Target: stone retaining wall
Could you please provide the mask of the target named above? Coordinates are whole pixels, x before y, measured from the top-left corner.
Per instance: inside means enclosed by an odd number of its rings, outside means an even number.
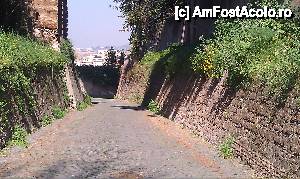
[[[163,115],[185,126],[206,139],[217,147],[230,136],[234,137],[235,141],[234,146],[235,156],[240,158],[245,163],[249,165],[257,171],[258,175],[277,178],[287,177],[288,178],[300,178],[300,107],[299,92],[295,91],[291,92],[285,104],[280,106],[276,105],[273,99],[267,97],[265,89],[258,85],[254,85],[246,90],[239,90],[235,91],[229,88],[225,84],[226,78],[220,79],[208,79],[196,74],[179,74],[171,79],[166,78],[163,72],[149,75],[146,84],[144,80],[145,76],[136,78],[131,75],[124,75],[119,87],[117,96],[122,99],[127,99],[131,96],[140,96],[146,105],[149,99],[155,99],[161,107]]]
[[[69,104],[68,100],[68,93],[65,82],[63,81],[64,77],[63,74],[58,75],[50,69],[46,69],[40,68],[37,73],[31,76],[32,82],[30,94],[22,93],[24,92],[17,89],[11,88],[6,90],[5,96],[2,96],[2,98],[7,104],[5,105],[7,113],[2,114],[7,118],[7,123],[3,122],[0,126],[1,127],[0,140],[0,149],[4,147],[11,137],[14,129],[16,125],[20,125],[25,128],[29,132],[33,132],[35,128],[40,128],[43,117],[52,113],[52,107],[68,108]],[[23,101],[22,105],[16,102],[18,97],[22,96]],[[33,94],[33,100],[28,98]],[[6,83],[10,82],[3,82]]]

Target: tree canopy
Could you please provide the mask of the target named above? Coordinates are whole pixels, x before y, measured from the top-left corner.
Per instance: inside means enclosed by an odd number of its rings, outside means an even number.
[[[142,57],[149,49],[153,48],[158,41],[160,32],[166,19],[167,19],[173,16],[174,6],[183,4],[184,0],[163,0],[159,1],[147,0],[114,0],[115,3],[117,3],[117,7],[122,13],[125,20],[124,29],[130,31],[131,33],[130,41],[132,46],[132,51],[133,57],[138,59]]]
[[[32,30],[33,22],[32,17],[30,14],[30,8],[31,0],[1,0],[0,3],[0,27],[2,30],[9,31],[14,31],[22,34],[26,34]]]

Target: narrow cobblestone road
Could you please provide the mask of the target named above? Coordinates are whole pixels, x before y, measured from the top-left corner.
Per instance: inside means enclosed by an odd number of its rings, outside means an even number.
[[[168,120],[161,117],[153,117],[148,111],[141,111],[135,106],[123,102],[112,100],[97,99],[98,103],[83,112],[71,112],[65,119],[57,121],[50,126],[44,128],[33,134],[29,138],[30,144],[28,148],[20,150],[12,150],[8,156],[0,158],[0,178],[106,178],[250,178],[250,173],[245,166],[239,165],[237,161],[225,160],[219,157],[215,149],[205,142],[189,133],[188,131]]]

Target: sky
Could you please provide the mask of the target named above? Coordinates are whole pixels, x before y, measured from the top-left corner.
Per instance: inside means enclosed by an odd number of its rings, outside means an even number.
[[[120,46],[129,44],[128,40],[130,35],[129,32],[121,32],[124,19],[117,17],[121,15],[117,10],[109,6],[114,4],[111,0],[68,0],[69,16],[69,37],[73,43],[75,47],[82,48],[94,47],[99,46]]]

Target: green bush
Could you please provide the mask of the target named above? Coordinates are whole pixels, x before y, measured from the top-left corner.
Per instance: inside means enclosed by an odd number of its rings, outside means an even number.
[[[73,48],[73,45],[69,39],[63,39],[61,43],[60,44],[60,52],[68,59],[73,61],[74,59],[75,61],[75,52]]]
[[[160,109],[158,103],[156,101],[152,100],[151,100],[148,105],[147,108],[148,110],[156,114],[159,114],[160,113]]]
[[[89,105],[87,103],[83,102],[79,102],[77,106],[77,110],[79,111],[83,111],[87,108],[88,108]]]
[[[54,108],[53,106],[52,113],[52,114],[55,119],[60,119],[64,118],[65,114],[66,116],[67,111],[62,109],[62,108],[55,106]]]
[[[170,50],[169,48],[163,51],[160,51],[156,52],[152,51],[148,52],[139,63],[139,65],[141,65],[145,67],[146,67],[147,70],[151,71],[156,62],[157,62],[167,55],[169,52],[170,54]]]
[[[234,153],[233,146],[232,146],[234,143],[234,139],[233,137],[229,137],[227,138],[226,138],[224,142],[219,146],[219,149],[220,153],[225,159],[230,158],[232,157]]]
[[[205,41],[198,45],[197,51],[191,59],[192,66],[194,71],[205,74],[210,77],[221,77],[224,73],[228,72],[229,76],[228,83],[234,88],[245,87],[249,84],[255,82],[262,83],[269,90],[269,95],[274,96],[280,100],[284,100],[289,90],[295,87],[299,78],[300,66],[300,30],[299,21],[294,20],[266,19],[247,19],[225,20],[220,19],[217,23],[214,39]]]
[[[64,66],[68,63],[68,59],[63,55],[55,50],[50,46],[36,40],[31,39],[28,37],[24,37],[11,33],[5,33],[0,30],[0,104],[1,108],[0,111],[0,131],[3,132],[3,129],[12,128],[15,126],[10,126],[15,119],[8,118],[12,113],[20,115],[20,118],[26,118],[35,117],[37,113],[37,96],[34,92],[33,84],[40,73],[48,73],[62,78],[64,74]],[[9,143],[18,143],[26,132],[16,125],[12,141]],[[12,107],[15,110],[11,111]]]
[[[152,72],[158,68],[160,69],[163,68],[163,64],[160,63],[160,59],[165,55],[168,53],[166,49],[165,51],[155,52],[153,52],[151,51],[146,54],[140,62],[135,65],[133,69],[128,72],[128,78],[130,78],[133,83],[135,79],[137,83],[141,83],[142,85],[146,87],[148,84],[149,78]],[[133,102],[141,103],[143,99],[141,94],[139,93],[141,92],[136,91],[135,93],[131,93],[129,96],[129,99]]]
[[[79,102],[77,105],[77,109],[78,111],[82,111],[86,109],[87,108],[92,105],[92,99],[89,95],[85,95],[84,99],[82,100],[84,101]]]
[[[84,100],[83,99],[84,103],[85,103],[89,105],[92,105],[92,97],[88,95],[85,95]]]
[[[41,125],[44,127],[48,126],[49,125],[55,120],[53,116],[49,116],[47,115],[43,117],[41,121]]]
[[[62,69],[68,60],[65,56],[60,53],[55,51],[52,47],[41,42],[28,38],[9,33],[0,32],[0,72],[8,68],[19,69],[25,70],[23,69],[29,67],[31,71],[39,67],[44,66],[51,68],[55,68]]]
[[[190,71],[191,71],[191,64],[189,60],[188,59],[194,54],[195,48],[192,44],[191,46],[189,45],[185,46],[176,44],[174,44],[168,48],[167,51],[168,52],[162,59],[162,60],[164,64],[166,73],[168,76],[169,77],[173,77],[175,74],[180,73],[186,73]]]
[[[169,77],[171,77],[178,73],[191,71],[191,65],[189,60],[188,60],[193,54],[194,50],[194,46],[185,46],[177,44],[173,44],[165,50],[156,52],[148,52],[144,57],[139,64],[143,66],[143,68],[147,69],[148,74],[149,73],[155,69],[153,68],[157,68],[158,67],[154,65],[159,65],[166,73]]]
[[[10,141],[8,142],[8,146],[15,146],[26,147],[28,144],[27,139],[26,139],[28,135],[27,131],[23,128],[20,126],[18,125],[14,127],[12,137]]]
[[[184,73],[188,72],[192,69],[194,72],[199,73],[211,78],[221,78],[224,74],[228,74],[227,84],[233,88],[246,88],[251,84],[259,84],[265,87],[268,96],[274,98],[277,102],[281,103],[285,101],[289,92],[293,89],[300,87],[299,79],[300,73],[300,22],[298,18],[292,19],[219,19],[216,23],[216,29],[213,38],[208,40],[201,39],[197,46],[183,46],[175,44],[165,50],[158,52],[148,52],[133,71],[133,73],[144,74],[136,77],[146,82],[152,71],[162,68],[170,78],[177,73]],[[286,7],[286,5],[278,4],[277,1],[263,1],[254,5],[257,6],[267,5],[276,9]]]

